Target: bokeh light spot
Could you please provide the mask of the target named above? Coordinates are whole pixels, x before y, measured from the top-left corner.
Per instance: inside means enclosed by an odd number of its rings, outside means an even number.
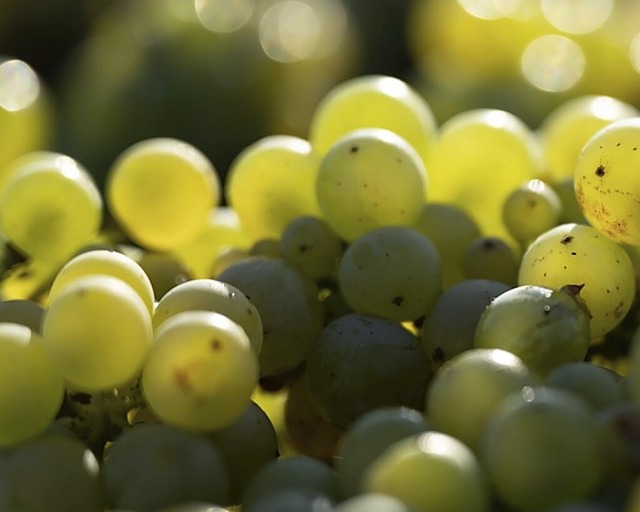
[[[0,107],[10,111],[17,111],[29,107],[37,98],[40,91],[39,79],[31,67],[21,60],[13,59],[0,63]]]
[[[509,16],[516,12],[524,0],[458,0],[458,2],[465,11],[475,17],[483,19],[497,19]]]
[[[614,0],[542,0],[541,5],[543,13],[547,20],[556,28],[564,32],[572,34],[583,34],[595,31],[605,23],[611,14],[614,4]]]
[[[550,92],[558,92],[570,89],[578,82],[583,75],[585,66],[585,54],[579,45],[567,37],[555,34],[539,36],[529,44],[523,53],[521,61],[521,69],[526,79],[533,85],[542,90]]]
[[[229,33],[239,29],[249,21],[255,9],[255,0],[195,0],[195,8],[199,19],[202,25],[209,30],[219,33]]]

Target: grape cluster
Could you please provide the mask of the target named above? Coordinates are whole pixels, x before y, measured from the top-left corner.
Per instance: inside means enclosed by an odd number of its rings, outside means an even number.
[[[0,310],[0,511],[103,512],[325,511],[450,512],[635,511],[640,505],[640,336],[636,285],[640,276],[640,181],[640,112],[614,98],[590,96],[562,104],[535,132],[511,112],[495,109],[471,109],[437,125],[427,101],[401,79],[375,75],[344,81],[317,105],[307,139],[286,135],[265,136],[237,155],[224,181],[208,158],[189,142],[172,138],[143,139],[115,157],[103,191],[73,156],[40,151],[23,154],[0,170],[0,231],[4,244]]]

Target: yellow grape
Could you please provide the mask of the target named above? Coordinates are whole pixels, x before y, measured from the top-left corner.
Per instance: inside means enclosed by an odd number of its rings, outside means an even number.
[[[148,249],[165,250],[173,248],[193,237],[205,224],[210,210],[218,204],[220,193],[219,177],[214,166],[202,152],[190,144],[174,138],[153,138],[134,143],[119,155],[110,169],[105,184],[105,197],[110,211],[120,226],[133,241]]]
[[[640,245],[640,224],[637,219],[640,215],[640,175],[637,171],[640,166],[640,116],[611,123],[591,137],[582,150],[575,169],[574,182],[576,198],[585,217],[591,225],[617,242],[633,245]]]

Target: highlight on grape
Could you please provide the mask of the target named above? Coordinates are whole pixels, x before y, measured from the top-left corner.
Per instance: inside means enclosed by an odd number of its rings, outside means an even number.
[[[86,166],[76,153],[53,150],[42,132],[50,123],[49,97],[38,97],[36,73],[12,60],[0,61],[0,134],[15,132],[24,144],[0,153],[0,512],[637,512],[640,502],[640,114],[623,87],[602,93],[579,89],[597,81],[584,62],[600,62],[593,46],[610,17],[622,25],[617,40],[630,39],[619,2],[415,1],[414,20],[434,33],[411,32],[412,52],[439,85],[428,87],[380,72],[340,79],[315,100],[303,133],[291,134],[282,119],[237,152],[225,170],[195,139],[161,133],[121,147],[102,171]],[[318,64],[336,49],[311,45],[332,33],[344,45],[348,33],[327,28],[327,17],[349,22],[338,0],[248,1],[195,0],[194,5],[166,0],[151,20],[129,13],[139,36],[166,58],[165,40],[179,39],[180,55],[199,55],[205,43],[191,32],[197,24],[220,39],[258,34],[268,66],[254,71],[285,81],[273,65],[291,66],[286,85],[303,84],[302,63]],[[568,92],[535,124],[514,109],[468,103],[447,115],[439,89],[452,81],[445,60],[463,51],[459,90],[480,86],[483,66],[507,79],[507,57],[520,56],[521,80],[547,94]],[[478,26],[514,35],[513,45],[489,62],[490,40],[479,42],[475,61],[463,31]],[[440,56],[421,53],[423,44],[453,44],[452,34],[461,40]],[[121,66],[132,73],[146,56],[123,53]],[[564,58],[563,74],[551,68],[549,53]],[[427,16],[436,13],[451,33],[439,30]],[[229,74],[241,59],[236,40]],[[579,13],[583,24],[573,23],[567,12]],[[591,18],[577,5],[591,3]]]

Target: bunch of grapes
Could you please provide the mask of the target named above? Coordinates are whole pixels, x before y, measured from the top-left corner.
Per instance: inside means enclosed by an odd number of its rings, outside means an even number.
[[[513,113],[498,109],[470,109],[438,124],[427,100],[401,78],[368,74],[340,83],[316,105],[306,138],[278,133],[255,141],[237,155],[224,180],[212,161],[191,142],[167,136],[141,140],[115,155],[102,189],[74,156],[33,147],[0,166],[0,234],[3,246],[0,286],[0,511],[161,512],[359,512],[528,512],[589,510],[634,512],[640,504],[640,328],[637,292],[640,268],[640,111],[609,96],[584,96],[561,105],[535,131]]]

